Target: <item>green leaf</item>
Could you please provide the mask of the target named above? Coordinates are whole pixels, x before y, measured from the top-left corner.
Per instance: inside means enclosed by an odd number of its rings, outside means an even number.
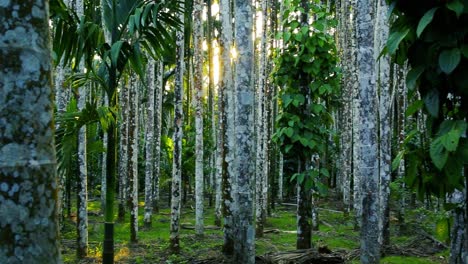
[[[407,87],[409,90],[413,90],[414,89],[416,85],[416,81],[419,79],[420,75],[424,72],[425,68],[425,67],[420,65],[420,66],[417,67],[410,70],[407,75],[406,78],[406,83]]]
[[[326,177],[328,177],[326,178],[330,177],[329,171],[325,168],[321,168],[320,170],[320,174],[321,174]]]
[[[462,14],[464,9],[464,5],[458,0],[454,0],[452,1],[447,3],[446,6],[449,9],[455,12],[457,16],[457,19]]]
[[[117,63],[120,53],[122,46],[124,42],[124,41],[121,40],[114,43],[111,48],[111,60],[114,65],[117,65]]]
[[[414,114],[418,111],[423,108],[424,102],[421,100],[417,100],[410,105],[409,105],[405,112],[405,116],[408,117]]]
[[[442,51],[439,56],[439,65],[441,69],[444,73],[449,74],[457,67],[461,59],[461,53],[459,49],[457,48],[453,48],[455,49],[446,50]]]
[[[432,161],[436,167],[440,170],[442,170],[447,161],[448,157],[448,153],[443,146],[441,138],[439,137],[432,142],[430,146],[430,156]]]
[[[400,151],[392,162],[392,171],[396,171],[396,170],[399,166],[402,159],[405,153],[403,149],[402,151]]]
[[[436,89],[432,89],[425,95],[424,100],[424,101],[426,108],[431,116],[436,117],[438,116],[439,110],[439,94],[437,90]]]
[[[284,35],[284,42],[288,42],[291,37],[291,32],[287,31],[289,32],[285,32]]]
[[[292,137],[294,133],[294,129],[290,127],[289,127],[285,129],[284,132],[290,139]]]
[[[419,22],[417,27],[417,31],[416,32],[418,37],[420,37],[421,34],[427,26],[433,19],[433,17],[435,13],[439,7],[435,7],[426,12]]]
[[[410,31],[410,28],[407,28],[401,31],[396,31],[391,33],[387,41],[387,47],[389,54],[393,55],[398,48],[398,47],[400,43],[406,36]]]
[[[442,143],[446,150],[452,152],[456,150],[457,148],[460,136],[461,136],[460,131],[456,130],[451,130],[450,132],[441,137],[441,139]]]

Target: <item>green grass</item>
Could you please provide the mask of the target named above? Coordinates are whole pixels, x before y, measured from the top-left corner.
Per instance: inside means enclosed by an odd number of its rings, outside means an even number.
[[[140,202],[138,244],[129,244],[130,234],[129,213],[127,212],[124,222],[115,222],[115,255],[116,263],[189,263],[193,260],[207,259],[213,257],[221,257],[221,251],[223,240],[223,234],[221,229],[216,230],[206,229],[203,237],[196,236],[194,230],[180,229],[181,251],[180,255],[173,255],[168,252],[169,239],[170,209],[162,208],[159,213],[153,215],[152,228],[148,229],[143,228],[143,210],[144,204]],[[342,252],[349,252],[359,248],[359,233],[353,230],[353,220],[349,217],[345,218],[342,213],[332,210],[319,210],[319,216],[322,223],[319,230],[313,232],[313,246],[325,246],[333,251]],[[265,230],[275,229],[280,231],[275,233],[266,233],[263,237],[256,240],[256,254],[258,255],[295,249],[296,239],[296,225],[295,206],[279,206],[266,221]],[[103,217],[98,214],[100,210],[100,201],[90,201],[88,205],[89,211],[93,213],[89,217],[89,260],[76,260],[74,245],[76,237],[75,223],[70,220],[66,221],[62,236],[64,240],[63,257],[65,263],[100,263],[102,251],[103,227]],[[449,253],[445,251],[430,257],[425,258],[394,256],[388,256],[382,259],[381,263],[395,264],[404,263],[429,263],[445,263]],[[188,206],[182,209],[181,224],[195,225],[195,218],[193,208]],[[430,220],[435,218],[431,215],[422,215],[412,212],[410,221],[414,224],[420,219],[424,220],[426,230],[431,228]],[[400,236],[391,236],[391,244],[403,246],[415,239],[407,234]],[[214,210],[206,205],[204,222],[206,226],[212,226],[214,222]],[[321,208],[333,208],[333,204],[320,204]],[[359,263],[358,260],[352,260],[351,263]]]

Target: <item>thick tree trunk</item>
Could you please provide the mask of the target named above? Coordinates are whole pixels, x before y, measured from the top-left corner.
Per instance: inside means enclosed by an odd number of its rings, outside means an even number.
[[[246,264],[255,263],[255,230],[253,224],[253,210],[252,179],[255,172],[254,155],[254,136],[253,132],[254,124],[254,88],[252,84],[253,49],[252,40],[252,29],[253,19],[251,2],[246,0],[235,0],[235,20],[236,44],[238,55],[236,63],[235,86],[235,96],[236,100],[235,109],[235,132],[236,138],[235,161],[237,165],[236,171],[237,177],[237,191],[234,199],[237,205],[237,213],[235,217],[236,237],[236,242],[234,250],[234,261],[238,263],[244,263]]]
[[[129,160],[128,167],[128,191],[129,189],[128,203],[130,211],[130,242],[137,242],[138,224],[138,155],[139,151],[138,142],[139,134],[138,130],[139,108],[139,99],[138,82],[134,73],[133,72],[130,79],[129,102],[129,122],[128,131],[129,135],[128,140],[128,156]]]
[[[203,71],[203,51],[202,47],[203,39],[203,23],[202,18],[203,4],[203,0],[198,0],[194,2],[193,16],[194,18],[193,31],[194,53],[194,88],[195,97],[194,95],[195,115],[195,202],[196,206],[195,211],[195,231],[197,235],[203,235],[204,229],[203,218],[204,186],[204,168],[203,163],[204,159],[203,138]]]
[[[232,31],[231,0],[220,0],[220,13],[222,26],[220,42],[222,50],[221,77],[220,88],[224,95],[224,103],[225,115],[222,119],[226,127],[223,135],[224,143],[225,157],[223,161],[222,179],[221,183],[222,191],[222,210],[224,221],[224,238],[222,251],[226,255],[234,255],[235,230],[234,223],[234,215],[236,212],[236,205],[234,201],[234,195],[237,189],[236,184],[236,174],[235,151],[235,112],[234,83],[231,65],[231,49],[233,44],[232,39],[233,29]]]
[[[145,196],[144,219],[144,224],[145,228],[151,228],[152,224],[153,201],[154,165],[154,134],[155,132],[154,127],[155,117],[154,119],[155,105],[155,92],[156,88],[155,77],[155,63],[154,59],[150,58],[148,62],[146,74],[146,79],[148,87],[147,92],[147,105],[146,132],[145,147],[146,151],[145,170]]]
[[[362,206],[361,223],[361,263],[379,263],[380,257],[380,248],[378,239],[379,235],[379,200],[378,193],[379,187],[378,140],[377,91],[376,87],[374,52],[374,24],[375,4],[373,0],[358,0],[356,7],[356,16],[357,22],[356,26],[357,44],[358,79],[359,87],[358,99],[360,103],[356,113],[359,118],[361,124],[356,130],[358,138],[355,156],[360,157],[356,167],[358,173],[360,178],[359,189],[359,199],[358,203]]]
[[[53,113],[52,70],[50,48],[48,1],[9,1],[0,3],[0,11],[2,15],[0,27],[0,59],[1,63],[0,80],[0,168],[0,239],[0,263],[61,263],[59,247],[57,208],[57,188],[55,147],[54,149]]]
[[[453,225],[451,230],[450,239],[450,253],[449,264],[466,264],[467,250],[465,247],[465,242],[467,239],[465,231],[467,227],[467,221],[465,218],[465,209],[463,205],[465,198],[465,192],[456,190],[451,194],[449,196],[449,203],[458,205],[458,207],[454,209],[452,213],[453,217]]]
[[[175,253],[180,252],[179,232],[181,201],[181,194],[182,190],[181,181],[182,157],[183,117],[183,106],[182,99],[184,91],[184,83],[183,79],[184,75],[184,34],[183,30],[176,31],[176,72],[174,92],[174,129],[173,140],[174,144],[173,157],[172,184],[171,191],[171,213],[170,236],[170,250]],[[184,15],[181,11],[180,18],[182,22],[184,19]]]

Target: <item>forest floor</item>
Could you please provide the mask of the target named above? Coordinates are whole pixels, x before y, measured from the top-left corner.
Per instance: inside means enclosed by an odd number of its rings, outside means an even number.
[[[195,223],[194,208],[190,202],[182,208],[182,227],[180,231],[181,245],[181,252],[177,255],[168,252],[170,212],[169,208],[162,208],[158,214],[153,215],[153,226],[150,230],[143,228],[143,203],[140,203],[140,209],[138,243],[129,243],[130,235],[130,226],[127,212],[126,222],[116,222],[115,229],[115,257],[116,263],[178,263],[230,263],[221,253],[223,238],[222,230],[213,226],[214,220],[213,208],[207,206],[204,221],[206,227],[204,237],[196,236],[193,227]],[[448,263],[449,253],[445,243],[439,242],[447,239],[449,226],[444,214],[429,210],[420,208],[406,211],[406,232],[401,232],[391,212],[391,245],[386,248],[386,256],[381,259],[381,263],[391,264],[423,264]],[[319,211],[320,224],[319,231],[313,231],[313,239],[314,247],[332,251],[334,255],[342,257],[346,263],[359,263],[359,233],[354,230],[354,220],[350,217],[345,217],[335,199],[319,200]],[[268,218],[264,236],[256,239],[256,256],[279,256],[283,252],[295,250],[296,234],[296,225],[295,206],[293,202],[278,205]],[[103,217],[99,212],[100,201],[90,201],[89,206],[89,257],[85,259],[76,259],[76,232],[73,217],[66,220],[62,232],[62,254],[65,263],[77,263],[84,264],[101,262],[103,234]],[[286,259],[291,260],[291,256],[287,254]],[[257,263],[266,263],[261,261],[259,257]],[[283,263],[299,263],[293,261]]]

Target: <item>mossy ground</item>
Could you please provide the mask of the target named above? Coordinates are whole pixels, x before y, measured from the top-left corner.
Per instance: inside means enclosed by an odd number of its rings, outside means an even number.
[[[206,229],[203,237],[196,236],[194,230],[182,229],[180,234],[182,251],[177,255],[170,254],[168,249],[170,212],[168,208],[162,208],[159,213],[153,215],[152,229],[143,228],[143,206],[140,202],[140,209],[138,243],[134,244],[128,242],[130,237],[128,212],[124,222],[116,222],[115,229],[115,259],[117,263],[191,263],[197,260],[216,258],[222,258],[221,251],[223,235],[221,230]],[[329,202],[321,202],[319,211],[319,215],[321,223],[319,231],[313,231],[314,246],[325,246],[334,252],[340,253],[347,257],[349,263],[359,263],[356,252],[359,247],[359,233],[355,231],[352,217],[344,217],[343,213],[337,210],[336,206]],[[295,207],[290,205],[277,207],[268,218],[265,230],[275,229],[277,232],[267,233],[256,241],[256,254],[258,255],[295,249],[296,229]],[[89,206],[89,257],[85,259],[77,259],[75,255],[75,244],[76,234],[73,219],[66,220],[62,234],[63,245],[62,252],[65,263],[100,263],[102,251],[103,229],[103,217],[99,213],[99,201],[90,201]],[[421,229],[435,234],[435,215],[431,211],[418,209],[420,211],[411,211],[407,217],[408,231],[404,234],[398,234],[396,225],[392,220],[391,235],[391,242],[394,246],[404,248],[419,238],[410,230]],[[448,251],[436,250],[424,256],[387,256],[381,259],[381,263],[392,264],[415,263],[413,264],[447,263]],[[193,205],[188,204],[182,208],[182,224],[194,226],[195,222]],[[214,220],[213,208],[207,206],[204,221],[205,225],[213,226]]]

